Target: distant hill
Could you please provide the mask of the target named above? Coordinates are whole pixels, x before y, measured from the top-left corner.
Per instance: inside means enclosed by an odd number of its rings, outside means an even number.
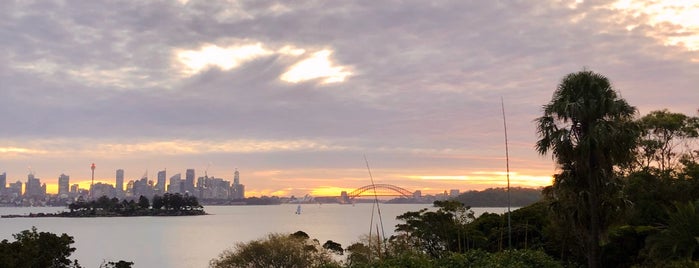
[[[470,207],[507,207],[507,188],[489,188],[482,191],[469,191],[461,194],[454,199],[459,201]],[[511,207],[523,207],[541,200],[541,189],[527,188],[515,187],[511,187]]]

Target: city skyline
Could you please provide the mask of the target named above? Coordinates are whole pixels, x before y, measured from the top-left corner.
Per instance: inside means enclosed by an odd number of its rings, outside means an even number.
[[[153,190],[161,192],[193,192],[192,189],[173,189],[169,187],[173,180],[185,182],[186,180],[188,184],[194,185],[195,179],[204,177],[228,179],[224,176],[209,176],[208,171],[201,175],[197,174],[195,169],[185,169],[186,179],[181,179],[182,172],[177,172],[173,175],[167,175],[167,169],[157,171],[154,179],[147,171],[140,176],[128,177],[124,169],[116,169],[114,178],[95,178],[94,182],[91,178],[78,181],[72,181],[69,174],[62,173],[58,176],[58,180],[55,184],[43,182],[46,186],[46,194],[59,194],[71,192],[70,188],[78,184],[78,189],[83,190],[91,189],[93,184],[105,184],[113,186],[117,191],[126,189],[124,182],[132,183],[144,178],[153,183]],[[5,184],[20,182],[23,186],[24,193],[26,194],[26,184],[35,179],[46,180],[37,174],[32,170],[23,178],[13,179],[12,175],[9,178],[5,172],[0,172],[0,183],[5,182]],[[350,192],[361,186],[353,188],[331,187],[323,189],[325,191],[317,191],[312,193],[322,193],[322,196],[339,196],[342,191]],[[242,185],[240,182],[240,173],[237,167],[235,168],[229,181],[235,185]],[[462,189],[454,188],[429,191],[425,194],[443,194],[447,192],[459,191]],[[250,189],[244,192],[251,193],[261,193],[254,189]],[[422,193],[424,189],[411,189]],[[252,196],[264,196],[267,194],[262,193],[258,195],[249,195]],[[304,193],[306,196],[312,192]]]
[[[54,185],[54,191],[50,190],[47,183],[42,183],[40,178],[33,172],[28,173],[25,183],[20,180],[7,184],[7,176],[6,172],[0,173],[0,199],[6,203],[30,205],[42,204],[62,204],[83,198],[89,200],[93,200],[103,196],[110,198],[136,198],[140,196],[151,198],[156,195],[173,194],[188,194],[197,198],[216,200],[240,200],[245,199],[245,185],[240,182],[240,172],[235,168],[232,181],[210,176],[205,172],[203,176],[196,177],[195,169],[187,169],[183,180],[180,173],[173,174],[167,183],[167,170],[157,171],[157,182],[149,178],[147,172],[138,178],[130,179],[124,188],[125,171],[118,168],[115,172],[114,184],[104,180],[94,181],[94,177],[89,180],[71,184],[69,175],[63,173],[59,176],[58,185]],[[92,163],[91,171],[95,170],[96,165]]]
[[[549,185],[557,168],[550,155],[541,156],[534,150],[537,134],[533,120],[542,115],[541,109],[565,75],[587,68],[608,77],[617,91],[643,115],[660,108],[697,117],[699,93],[699,9],[693,1],[529,1],[505,4],[493,1],[418,1],[407,3],[388,1],[315,2],[194,0],[165,1],[70,2],[51,0],[35,2],[0,1],[0,41],[0,171],[7,172],[7,182],[24,181],[31,169],[53,190],[63,172],[76,182],[91,181],[90,164],[96,162],[95,181],[114,183],[116,168],[125,170],[125,181],[140,177],[146,170],[154,181],[159,170],[177,171],[186,180],[186,168],[230,179],[236,166],[244,172],[246,191],[252,196],[324,195],[370,184],[365,155],[375,181],[433,194],[451,189],[472,190],[506,186],[505,151],[501,103],[503,99],[507,121],[512,186],[535,187]]]

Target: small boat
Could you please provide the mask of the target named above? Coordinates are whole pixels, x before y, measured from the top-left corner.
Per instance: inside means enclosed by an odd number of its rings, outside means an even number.
[[[301,214],[301,205],[298,205],[295,213],[296,214],[298,215]]]

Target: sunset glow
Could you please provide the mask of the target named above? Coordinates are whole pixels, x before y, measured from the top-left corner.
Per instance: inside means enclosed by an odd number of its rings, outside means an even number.
[[[474,172],[470,175],[414,175],[406,176],[408,179],[433,181],[448,181],[461,182],[465,184],[474,184],[479,185],[483,184],[503,186],[503,185],[507,185],[507,177],[505,172],[488,173],[478,172]],[[525,175],[515,172],[510,172],[510,183],[514,185],[530,187],[537,187],[551,184],[552,180],[552,176],[545,176]]]
[[[343,191],[350,192],[356,189],[352,188],[346,188],[331,186],[320,186],[311,190],[310,195],[316,197],[322,197],[339,196],[339,194]]]

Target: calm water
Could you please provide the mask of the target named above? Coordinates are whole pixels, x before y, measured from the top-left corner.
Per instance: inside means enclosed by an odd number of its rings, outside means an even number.
[[[104,260],[111,261],[121,260],[134,261],[137,268],[154,267],[208,267],[208,262],[224,250],[232,247],[237,242],[243,242],[264,237],[267,233],[274,232],[289,233],[301,230],[323,243],[329,239],[339,243],[345,247],[358,240],[359,236],[368,233],[373,204],[342,205],[336,204],[302,205],[302,214],[295,215],[297,205],[247,206],[208,206],[204,209],[212,215],[184,217],[126,217],[104,218],[22,218],[0,219],[0,239],[11,239],[11,235],[35,226],[40,230],[59,234],[66,233],[74,237],[77,250],[72,254],[71,259],[78,259],[82,266],[88,268],[97,268]],[[392,234],[395,226],[398,222],[395,217],[405,212],[431,207],[429,204],[381,204],[381,211],[386,235]],[[0,215],[59,211],[63,208],[0,208]],[[503,213],[507,208],[473,208],[477,215],[487,212]]]

